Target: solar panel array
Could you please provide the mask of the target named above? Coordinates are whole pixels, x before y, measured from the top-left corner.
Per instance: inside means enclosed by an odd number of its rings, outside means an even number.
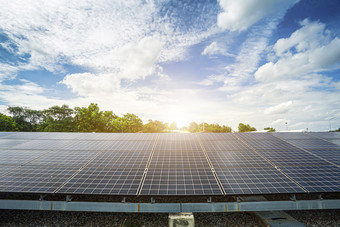
[[[167,133],[159,134],[121,133],[45,133],[0,132],[0,192],[74,194],[114,195],[222,195],[278,194],[283,193],[332,192],[340,192],[340,146],[333,142],[340,139],[340,133],[209,133],[189,134]]]

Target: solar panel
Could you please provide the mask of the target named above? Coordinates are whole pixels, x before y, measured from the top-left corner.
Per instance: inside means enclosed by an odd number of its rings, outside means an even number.
[[[0,165],[0,177],[6,174],[14,169],[18,168],[20,166],[16,165]]]
[[[324,165],[328,165],[329,163],[300,149],[295,149],[293,150],[273,150],[267,151],[269,150],[260,151],[262,150],[257,150],[257,152],[267,159],[276,166],[307,166]]]
[[[220,140],[213,141],[209,141],[203,140],[202,143],[206,151],[246,151],[251,149],[241,141],[239,140],[220,141]]]
[[[270,151],[277,150],[292,150],[297,148],[294,146],[284,141],[274,137],[271,138],[267,140],[252,140],[254,139],[249,140],[248,138],[246,139],[243,140],[252,147],[257,150],[272,150]]]
[[[233,151],[223,152],[215,151],[207,152],[207,156],[208,156],[212,164],[215,169],[235,168],[254,167],[262,167],[271,166],[271,164],[269,163],[264,159],[253,151],[249,150],[251,151]]]
[[[243,138],[241,139],[254,140],[269,140],[273,138],[273,137],[272,133],[259,133],[253,132],[255,133],[240,133],[234,134],[238,137]]]
[[[141,195],[222,195],[222,193],[207,161],[203,152],[201,151],[187,151],[184,150],[180,151],[172,151],[168,152],[160,151],[155,151],[152,158],[141,192]]]
[[[340,192],[340,168],[333,166],[312,166],[296,167],[298,166],[292,167],[284,167],[280,169],[310,192]]]
[[[45,132],[16,132],[18,133],[14,133],[7,136],[6,139],[22,139],[26,140],[37,139],[42,137],[48,133]]]
[[[199,133],[197,135],[200,140],[238,140],[238,138],[232,133]]]
[[[298,147],[300,147],[308,150],[313,149],[331,149],[333,148],[340,149],[340,146],[337,145],[321,139],[314,139],[312,140],[288,140],[288,142]]]
[[[331,162],[335,164],[340,165],[340,149],[313,149],[308,151],[314,154]]]
[[[314,138],[306,133],[300,132],[276,132],[272,134],[280,138],[287,140],[293,140],[297,139],[302,140],[304,139],[311,140]]]
[[[20,165],[30,161],[48,152],[45,150],[1,150],[0,153],[0,165]]]
[[[304,192],[300,185],[310,192],[340,192],[339,185],[339,169],[336,165],[340,165],[340,147],[330,142],[305,133],[281,133],[279,138],[277,133],[215,133],[183,134],[167,133],[161,134],[113,133],[7,133],[0,132],[0,192],[60,193],[71,194],[126,195],[193,195],[222,195],[219,181],[228,195],[287,193],[299,193]],[[333,135],[322,135],[333,139]]]
[[[19,132],[6,132],[0,131],[0,139],[3,138],[10,136],[10,135],[18,133]]]
[[[340,139],[340,132],[311,132],[307,133],[310,134],[310,135],[325,139]]]
[[[57,166],[59,167],[51,166],[21,166],[23,167],[14,170],[4,176],[0,177],[0,192],[9,192],[42,193],[52,193],[79,169],[78,167],[73,167]]]
[[[145,140],[147,141],[110,141],[108,145],[105,149],[105,150],[114,151],[151,151],[154,144],[154,141],[150,140]]]
[[[0,139],[0,149],[3,149],[10,148],[16,145],[27,142],[27,140],[22,140],[6,139]]]
[[[63,146],[59,146],[55,149],[66,150],[70,150],[70,151],[74,150],[93,151],[100,151],[105,149],[113,142],[109,141],[105,141],[89,140],[68,140],[71,142],[66,142]],[[55,140],[51,142],[55,144],[62,140]]]
[[[162,140],[158,140],[157,144],[156,145],[155,150],[162,151],[201,151],[201,148],[198,142],[193,140],[183,141]]]
[[[258,194],[267,194],[290,193],[303,193],[304,191],[297,185],[273,167],[259,168],[235,168],[215,169],[216,172],[220,180],[227,195]]]
[[[149,157],[150,152],[102,152],[58,191],[58,193],[77,194],[88,194],[111,195],[136,195],[142,177]]]
[[[91,158],[95,156],[98,152],[92,152],[81,150],[83,151],[69,151],[55,150],[50,152],[49,152],[35,160],[30,162],[29,165],[46,166],[71,166],[80,168],[81,167],[88,162]]]
[[[159,134],[158,139],[159,140],[176,141],[180,141],[197,140],[197,138],[196,134],[186,133],[187,134],[173,133],[162,133],[164,134]]]
[[[72,141],[64,140],[28,140],[19,143],[16,145],[11,147],[10,149],[14,149],[16,150],[20,149],[27,150],[47,150],[58,149],[62,148],[68,144],[72,143]]]
[[[51,132],[39,137],[39,139],[44,140],[73,140],[79,137],[80,135],[80,133],[61,132],[60,132]]]

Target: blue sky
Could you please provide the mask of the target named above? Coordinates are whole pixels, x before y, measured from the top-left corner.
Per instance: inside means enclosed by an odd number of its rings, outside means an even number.
[[[137,114],[145,122],[149,119],[176,122],[181,126],[193,121],[226,124],[236,130],[239,122],[248,123],[260,130],[268,126],[285,131],[287,121],[289,130],[309,129],[316,131],[328,130],[330,122],[333,129],[340,127],[340,2],[336,0],[278,0],[162,1],[103,0],[71,1],[39,1],[0,0],[0,111],[5,113],[7,106],[25,106],[36,109],[44,109],[54,105],[87,106],[92,102],[98,103],[102,110],[111,110],[120,115],[129,112]]]

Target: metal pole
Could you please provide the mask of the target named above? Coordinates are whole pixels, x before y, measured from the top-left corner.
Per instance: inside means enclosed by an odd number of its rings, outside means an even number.
[[[329,119],[329,131],[331,131],[331,120],[335,119],[337,117],[333,117]]]

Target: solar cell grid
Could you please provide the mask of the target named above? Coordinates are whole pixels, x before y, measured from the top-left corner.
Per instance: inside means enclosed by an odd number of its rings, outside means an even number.
[[[39,139],[44,140],[73,140],[79,137],[80,133],[72,133],[64,132],[66,133],[60,132],[51,132],[49,133],[44,135],[39,138]]]
[[[117,133],[77,133],[77,140],[114,140],[119,137],[119,134]]]
[[[340,150],[324,149],[313,149],[308,151],[314,154],[331,162],[335,164],[340,165]]]
[[[3,138],[4,138],[13,134],[17,134],[19,132],[1,132],[0,130],[0,139]]]
[[[146,141],[108,141],[108,146],[106,146],[105,150],[112,151],[151,151],[154,144],[154,141],[150,140]]]
[[[272,133],[237,133],[236,135],[239,137],[243,138],[241,139],[254,140],[270,140],[274,139],[273,135],[270,134]]]
[[[203,169],[182,169],[178,168],[174,169],[170,169],[164,168],[160,169],[154,168],[150,168],[147,175],[145,180],[141,191],[141,195],[222,195],[218,185],[210,169],[207,168]]]
[[[72,144],[72,141],[60,140],[29,140],[31,141],[22,142],[19,144],[11,147],[10,149],[14,149],[19,150],[19,149],[30,150],[45,150],[60,149],[64,147],[69,144]]]
[[[7,173],[16,168],[18,168],[18,165],[0,165],[0,177]]]
[[[307,166],[326,165],[330,165],[327,162],[302,150],[296,150],[290,151],[292,150],[272,151],[268,152],[267,150],[263,151],[259,150],[260,151],[256,151],[272,162],[274,165],[279,166]]]
[[[29,140],[21,140],[5,139],[0,139],[0,149],[4,149],[8,148],[9,149],[17,145],[27,142]]]
[[[328,141],[339,146],[340,146],[340,139],[328,139]]]
[[[202,141],[202,143],[204,147],[207,152],[210,151],[246,151],[251,149],[242,142],[243,141],[237,140],[233,140],[231,141]]]
[[[288,193],[300,193],[304,192],[301,188],[273,167],[267,167],[265,168],[237,168],[215,169],[218,176],[225,190],[227,195],[254,194],[265,194]]]
[[[77,194],[86,194],[119,195],[136,195],[138,187],[143,175],[144,168],[140,169],[131,168],[131,166],[123,168],[116,168],[115,166],[111,166],[111,168],[93,167],[85,167],[74,177],[59,190],[58,193]]]
[[[294,166],[296,167],[285,167],[280,169],[309,191],[312,192],[340,192],[340,168],[333,166],[328,166],[316,167],[314,166],[310,167],[306,166],[304,167],[300,167]]]
[[[117,134],[117,136],[116,140],[127,140],[132,141],[130,140],[139,141],[154,140],[156,139],[158,134],[156,133],[119,133],[121,134]]]
[[[299,140],[295,139],[297,140],[288,140],[288,142],[298,147],[300,147],[308,150],[311,149],[321,149],[319,148],[326,149],[331,148],[336,149],[340,149],[340,146],[337,145],[321,139],[305,140]]]
[[[276,132],[272,134],[280,138],[287,140],[293,140],[298,139],[302,140],[304,139],[309,140],[313,140],[314,138],[306,133],[300,132]]]
[[[99,152],[79,151],[61,151],[55,150],[57,151],[52,151],[48,153],[29,163],[28,165],[49,166],[66,166],[81,167]]]
[[[126,167],[133,168],[144,169],[146,166],[146,164],[150,155],[150,152],[141,151],[139,152],[133,152],[129,151],[131,152],[103,152],[101,153],[90,162],[87,166],[90,167],[95,167],[110,168],[114,167],[119,168],[128,168]]]
[[[340,133],[338,132],[310,132],[307,134],[311,134],[310,135],[325,139],[340,139]]]
[[[257,154],[255,152],[251,151],[245,151],[241,152],[237,151],[231,151],[227,152],[207,152],[207,154],[212,164],[215,169],[235,168],[254,167],[260,167],[271,166],[270,164]]]
[[[32,160],[48,152],[49,151],[41,150],[3,150],[1,151],[0,152],[0,164],[16,165],[20,165]]]
[[[6,137],[6,139],[23,139],[25,140],[38,139],[42,137],[48,133],[45,132],[16,132],[18,133],[11,134]]]
[[[95,158],[66,184],[60,189],[59,193],[82,194],[92,194],[115,195],[135,195],[144,172],[150,153],[151,152],[102,152]]]
[[[276,150],[299,150],[296,147],[286,142],[276,138],[273,138],[269,140],[251,140],[245,139],[245,142],[255,149],[258,150],[271,150],[269,151]]]
[[[238,140],[238,138],[232,133],[200,133],[196,135],[199,139],[203,141],[208,140]]]
[[[142,195],[204,195],[202,194],[210,195],[221,194],[218,184],[212,172],[203,151],[187,151],[183,150],[166,152],[156,150],[153,155],[148,170],[141,192]]]
[[[68,150],[72,151],[73,150],[92,151],[100,151],[105,149],[113,142],[111,141],[104,141],[86,140],[70,140],[70,142],[66,143],[65,144],[65,145],[60,147],[59,149],[62,150]],[[59,143],[60,140],[55,140],[54,139],[55,143]]]
[[[158,140],[176,141],[182,141],[193,140],[197,140],[197,138],[196,134],[189,134],[172,133],[161,133],[163,134],[159,134]]]
[[[183,168],[187,169],[194,168],[209,168],[209,164],[207,161],[203,152],[187,152],[183,151],[171,152],[163,152],[155,151],[152,157],[151,163],[149,168],[154,168],[163,169],[161,168],[169,169],[178,168],[182,169]]]
[[[193,140],[185,141],[174,141],[162,140],[158,140],[158,141],[155,147],[155,150],[160,151],[201,151],[201,148],[198,142]]]
[[[20,192],[43,193],[51,193],[55,190],[70,177],[80,168],[76,167],[68,167],[62,166],[58,167],[48,166],[21,166],[23,167],[14,170],[8,174],[0,178],[0,192]]]

